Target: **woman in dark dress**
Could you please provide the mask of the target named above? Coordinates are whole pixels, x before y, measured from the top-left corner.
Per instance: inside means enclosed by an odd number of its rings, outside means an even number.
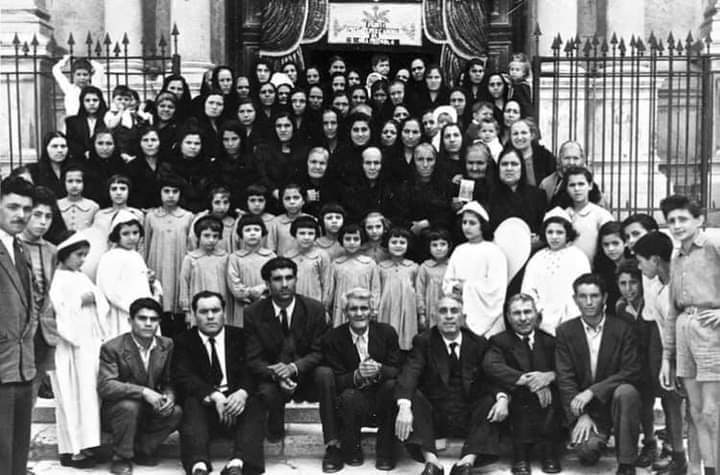
[[[92,139],[92,148],[88,158],[79,161],[85,172],[84,179],[84,196],[97,202],[101,208],[108,207],[111,203],[107,190],[107,180],[112,176],[118,174],[127,176],[127,165],[121,157],[116,141],[112,133],[103,127],[97,129]]]
[[[131,180],[132,184],[129,200],[130,205],[139,209],[147,209],[160,206],[160,188],[158,178],[161,163],[167,161],[172,151],[164,151],[161,133],[155,127],[148,127],[140,131],[140,153],[136,158],[127,164],[127,174]]]

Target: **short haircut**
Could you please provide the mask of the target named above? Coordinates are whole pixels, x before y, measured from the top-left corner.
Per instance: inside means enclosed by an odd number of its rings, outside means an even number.
[[[252,184],[247,187],[245,191],[245,202],[251,196],[261,196],[267,200],[268,198],[268,192],[267,188],[263,185],[257,184]]]
[[[119,174],[114,174],[107,180],[106,185],[106,191],[110,189],[111,185],[116,184],[123,184],[127,186],[128,192],[132,192],[132,183],[129,177],[125,175]]]
[[[453,244],[450,234],[447,229],[443,228],[430,228],[425,235],[425,239],[428,249],[431,242],[441,240],[447,241],[449,247],[448,256],[452,252]]]
[[[647,231],[659,231],[659,226],[657,222],[653,217],[648,214],[642,213],[636,213],[631,215],[624,219],[621,223],[623,230],[627,227],[633,224],[637,223]]]
[[[112,94],[112,98],[119,97],[119,96],[128,97],[133,97],[130,88],[126,85],[118,85],[113,89]]]
[[[224,225],[220,219],[214,216],[208,215],[203,216],[196,221],[193,226],[193,232],[198,239],[203,231],[209,229],[222,235]]]
[[[372,294],[367,288],[361,287],[355,287],[344,293],[341,297],[341,309],[346,310],[350,300],[355,299],[370,301],[372,298]]]
[[[36,185],[34,188],[34,198],[33,207],[37,207],[39,205],[44,205],[50,207],[51,210],[53,210],[57,204],[57,198],[54,192],[50,188],[40,185]]]
[[[339,231],[338,234],[338,240],[342,246],[344,236],[347,234],[351,234],[360,233],[361,243],[365,243],[367,240],[367,235],[364,229],[364,227],[357,223],[345,223]]]
[[[394,237],[398,237],[405,238],[408,246],[408,251],[412,243],[413,235],[408,229],[401,227],[395,226],[388,231],[383,238],[383,247],[387,248],[390,239]]]
[[[292,237],[296,237],[297,231],[300,229],[311,229],[315,230],[316,236],[319,238],[320,228],[316,219],[312,216],[298,216],[291,224],[290,229],[290,233]]]
[[[664,233],[657,231],[651,231],[638,239],[633,248],[634,253],[638,256],[648,259],[653,256],[657,256],[663,261],[668,263],[671,259],[673,248],[673,244],[671,239]]]
[[[623,242],[626,240],[621,223],[617,221],[610,221],[605,223],[601,226],[598,231],[598,243],[601,243],[603,237],[611,235],[616,234],[620,237]]]
[[[492,110],[490,111],[494,111],[494,105],[488,101],[476,101],[472,106],[472,112],[475,113],[479,112],[481,109],[486,108]]]
[[[587,180],[589,184],[593,184],[593,177],[592,173],[585,167],[574,166],[569,167],[564,173],[564,178],[565,190],[567,187],[567,182],[569,181],[569,177],[577,175],[583,175]]]
[[[271,259],[264,264],[261,269],[261,276],[264,281],[269,281],[271,277],[273,271],[280,269],[291,269],[294,276],[297,276],[297,264],[289,258],[279,256]]]
[[[558,158],[561,158],[565,152],[567,148],[571,147],[569,146],[574,146],[578,148],[580,152],[580,156],[584,159],[585,159],[585,155],[584,150],[580,143],[576,141],[568,140],[563,143],[559,148],[558,154]]]
[[[241,216],[237,223],[236,232],[238,237],[242,239],[242,232],[244,227],[254,225],[260,227],[262,236],[266,236],[268,231],[262,218],[259,216],[248,214]]]
[[[87,73],[92,73],[93,69],[90,61],[84,58],[79,58],[74,61],[71,65],[71,74],[73,74],[79,70],[85,70],[89,72]]]
[[[304,199],[304,190],[303,186],[298,183],[287,183],[280,188],[279,193],[279,199],[282,203],[285,193],[289,190],[297,190]]]
[[[615,276],[616,280],[624,273],[630,274],[634,278],[639,281],[643,280],[642,279],[642,274],[638,266],[638,263],[636,259],[625,259],[620,262],[615,272]]]
[[[480,124],[480,128],[485,125],[490,125],[494,127],[496,132],[499,132],[500,127],[498,121],[494,119],[483,119]]]
[[[604,280],[599,274],[593,273],[586,273],[579,276],[572,284],[574,293],[577,293],[578,289],[581,285],[594,285],[598,287],[602,295],[607,295],[607,288],[606,284]]]
[[[213,297],[218,298],[220,302],[223,309],[225,308],[225,298],[220,293],[208,290],[204,290],[197,293],[192,297],[191,306],[193,313],[197,311],[198,304],[199,300],[207,298],[211,298]]]
[[[144,237],[144,229],[142,224],[139,219],[132,219],[132,220],[120,223],[113,227],[108,237],[108,240],[113,243],[119,243],[120,237],[120,233],[123,227],[128,226],[136,225],[139,229],[140,238]]]
[[[310,155],[320,155],[327,161],[329,161],[330,155],[329,151],[324,147],[320,146],[318,146],[310,149],[307,156],[309,160]]]
[[[379,62],[386,61],[390,62],[390,58],[389,55],[382,53],[377,53],[372,55],[371,62],[372,66],[376,66]]]
[[[547,242],[545,237],[547,228],[550,224],[560,224],[564,227],[566,234],[566,239],[567,243],[571,243],[578,237],[578,233],[570,221],[559,216],[553,216],[543,221],[541,228],[540,238],[543,242]]]
[[[85,172],[82,166],[75,164],[70,164],[70,165],[66,167],[62,170],[61,179],[64,184],[65,181],[68,173],[75,172],[80,172],[84,182],[85,176]]]
[[[342,215],[343,220],[343,224],[347,216],[345,209],[339,203],[331,202],[325,204],[320,208],[319,217],[319,224],[321,232],[324,234],[327,232],[325,228],[324,221],[325,215],[333,213]]]
[[[683,195],[672,195],[667,197],[660,202],[660,206],[666,220],[670,212],[679,209],[684,209],[690,212],[691,215],[696,218],[700,217],[703,211],[702,207],[698,202]]]
[[[12,175],[0,181],[0,197],[10,194],[16,194],[22,196],[31,198],[34,202],[34,188],[32,183],[19,176],[12,176]]]
[[[506,300],[504,308],[504,314],[509,316],[510,311],[510,307],[516,302],[528,302],[532,303],[534,309],[537,314],[537,306],[534,298],[530,294],[520,292],[511,296]]]
[[[144,298],[139,298],[132,302],[129,308],[129,312],[131,319],[134,319],[140,310],[147,309],[155,312],[159,316],[157,317],[162,317],[163,313],[163,309],[161,305],[155,300],[151,298],[147,297],[142,297]]]

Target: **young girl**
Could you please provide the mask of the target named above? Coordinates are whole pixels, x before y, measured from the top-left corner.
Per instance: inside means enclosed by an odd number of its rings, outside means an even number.
[[[99,205],[93,200],[83,197],[84,179],[84,171],[80,166],[74,165],[69,165],[63,172],[63,180],[67,194],[66,197],[57,200],[58,207],[64,220],[68,230],[77,231],[90,227],[93,221],[95,215],[99,209]]]
[[[242,245],[241,249],[234,252],[228,257],[227,276],[227,285],[234,298],[234,312],[228,322],[230,325],[243,326],[243,315],[244,307],[260,299],[266,290],[266,282],[262,279],[260,270],[265,263],[277,255],[262,245],[263,239],[268,233],[264,222],[260,216],[252,215],[245,215],[237,221],[238,242]]]
[[[268,200],[268,194],[267,189],[262,185],[254,184],[247,187],[244,194],[245,209],[240,209],[236,210],[240,216],[256,216],[261,218],[266,228],[269,226],[275,215],[265,211]],[[233,234],[235,238],[235,249],[242,249],[241,237],[242,235],[238,229],[239,218],[235,223],[233,230]],[[265,232],[262,241],[263,247],[267,248],[267,238]]]
[[[316,241],[316,245],[327,253],[330,258],[331,262],[344,254],[344,250],[338,240],[338,233],[344,224],[346,214],[344,208],[340,205],[336,203],[330,203],[323,205],[320,211],[320,226],[323,233]]]
[[[572,167],[564,173],[561,188],[569,199],[570,205],[567,210],[572,220],[572,224],[578,233],[578,237],[573,244],[581,249],[586,255],[589,261],[593,262],[597,249],[599,228],[604,224],[615,219],[608,211],[592,202],[590,196],[593,182],[592,173],[584,167]]]
[[[163,289],[163,309],[164,313],[161,324],[162,333],[166,336],[173,336],[185,328],[185,320],[179,305],[179,278],[181,265],[187,250],[188,232],[191,227],[193,216],[190,212],[180,207],[179,203],[181,195],[181,182],[168,177],[160,181],[160,196],[161,206],[149,210],[145,222],[145,257],[148,267],[154,269]]]
[[[495,243],[488,241],[494,237],[488,223],[490,219],[486,210],[477,202],[471,201],[460,209],[462,231],[467,241],[455,248],[448,262],[448,268],[443,281],[443,292],[461,294],[467,327],[478,335],[489,337],[504,330],[503,307],[508,279],[507,260],[501,249]]]
[[[220,242],[218,244],[218,248],[228,253],[236,247],[233,231],[235,223],[230,204],[231,195],[229,190],[222,186],[216,186],[211,189],[209,193],[209,204],[208,209],[197,214],[191,226],[188,236],[188,250],[194,250],[198,247],[197,239],[193,231],[195,223],[200,219],[205,216],[211,215],[217,218],[222,222],[223,226]]]
[[[391,257],[390,256],[384,245],[385,238],[389,227],[389,222],[380,212],[369,212],[366,216],[362,223],[367,237],[367,242],[362,245],[361,253],[372,258],[377,264]]]
[[[79,93],[79,107],[74,113],[70,114],[66,117],[65,122],[69,150],[72,157],[76,159],[88,158],[92,147],[91,138],[94,134],[96,129],[102,126],[103,117],[106,112],[106,106],[101,90],[94,86],[86,85]]]
[[[83,451],[100,445],[100,407],[96,389],[100,346],[108,334],[106,327],[108,304],[104,296],[92,282],[80,269],[91,245],[81,234],[75,233],[58,245],[57,254],[59,265],[54,274],[49,293],[54,310],[58,333],[60,337],[55,349],[55,370],[49,373],[57,406],[56,413],[59,451],[62,464],[80,468],[88,468],[94,465],[94,459]]]
[[[578,235],[571,223],[570,217],[562,208],[556,207],[547,213],[544,218],[540,235],[548,247],[538,251],[528,262],[521,287],[522,292],[534,297],[537,309],[543,313],[539,328],[554,336],[558,324],[580,315],[574,300],[572,284],[577,277],[591,271],[589,262],[585,254],[572,244]]]
[[[110,306],[107,322],[107,338],[113,338],[130,330],[129,319],[129,310],[130,304],[140,297],[155,297],[161,295],[161,288],[146,264],[142,256],[137,250],[144,233],[140,220],[133,214],[125,210],[120,210],[112,220],[110,233],[108,239],[115,246],[101,256],[97,269],[97,286],[108,301]]]
[[[275,252],[280,256],[286,256],[295,249],[295,243],[290,233],[290,227],[292,222],[298,217],[305,214],[301,211],[305,202],[303,198],[304,192],[299,184],[287,184],[280,192],[280,197],[285,213],[277,216],[270,221],[268,228],[267,243],[267,247]]]
[[[624,258],[626,248],[625,237],[621,223],[614,221],[610,221],[599,227],[597,245],[600,249],[596,256],[593,264],[593,268],[595,272],[602,276],[606,283],[607,293],[607,299],[606,304],[608,309],[614,310],[617,302],[620,296],[620,292],[617,285],[616,271]]]
[[[451,242],[449,233],[446,229],[430,230],[426,237],[431,258],[426,260],[419,266],[415,288],[417,296],[418,322],[418,329],[421,331],[434,325],[437,319],[437,303],[442,295],[442,288],[443,278],[447,269],[448,258],[451,250]]]
[[[373,313],[376,311],[380,292],[380,285],[378,269],[374,260],[360,253],[361,246],[366,239],[363,229],[357,224],[347,224],[340,230],[338,235],[346,254],[336,259],[331,266],[331,274],[329,280],[328,296],[325,301],[334,326],[340,326],[345,320],[343,305],[341,301],[346,292],[355,287],[363,287],[369,290],[373,296],[371,303]]]
[[[299,216],[291,225],[290,232],[296,242],[296,249],[287,256],[297,264],[297,293],[313,298],[324,303],[324,299],[327,297],[327,291],[331,262],[329,255],[315,244],[319,231],[319,225],[313,216]]]
[[[508,69],[511,85],[508,99],[513,99],[526,106],[532,106],[532,92],[530,80],[531,66],[528,56],[524,53],[515,53],[511,56],[511,60],[508,65]]]
[[[208,290],[220,293],[229,304],[227,297],[227,269],[228,253],[218,246],[223,228],[223,223],[217,218],[213,216],[206,216],[199,219],[193,226],[193,230],[198,241],[198,248],[187,253],[182,262],[180,274],[180,289],[179,306],[185,314],[187,324],[194,325],[194,320],[191,313],[191,302],[194,295],[202,290]],[[226,311],[228,315],[233,315],[232,305],[226,305]]]
[[[402,228],[393,228],[387,233],[386,244],[390,257],[378,264],[381,288],[382,289],[378,308],[378,321],[392,325],[398,333],[400,349],[407,351],[411,350],[413,337],[417,334],[418,328],[417,299],[415,284],[418,271],[418,265],[412,261],[405,258],[411,239],[410,232]]]

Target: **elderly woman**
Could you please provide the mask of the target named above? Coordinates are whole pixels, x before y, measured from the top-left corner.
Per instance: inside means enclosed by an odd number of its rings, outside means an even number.
[[[544,178],[552,174],[556,171],[556,159],[552,153],[539,143],[538,130],[535,122],[530,119],[520,119],[512,124],[510,128],[510,145],[518,154],[522,159],[526,167],[528,185],[538,186]]]

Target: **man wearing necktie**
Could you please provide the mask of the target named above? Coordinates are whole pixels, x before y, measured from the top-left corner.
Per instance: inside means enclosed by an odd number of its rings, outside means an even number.
[[[209,456],[209,442],[212,438],[228,437],[234,440],[233,453],[222,471],[222,475],[254,475],[264,472],[263,439],[257,435],[262,434],[266,411],[258,398],[254,396],[255,383],[249,372],[245,356],[246,336],[242,328],[225,325],[225,302],[222,295],[209,291],[202,291],[194,296],[191,305],[197,326],[185,331],[176,338],[172,369],[176,388],[182,401],[183,419],[180,427],[182,463],[188,475],[208,475],[212,469]]]
[[[560,403],[555,382],[554,362],[555,338],[538,328],[539,316],[533,298],[529,295],[520,293],[509,298],[506,303],[506,315],[510,328],[490,338],[490,347],[485,356],[483,366],[486,373],[510,395],[509,424],[514,445],[512,471],[514,475],[530,475],[529,455],[533,444],[539,444],[542,460],[542,472],[547,473],[557,473],[561,471],[559,460],[560,438]]]
[[[247,307],[244,315],[247,338],[247,357],[249,370],[258,382],[258,395],[269,411],[267,433],[268,440],[279,441],[284,437],[284,408],[287,401],[318,401],[326,445],[335,434],[334,399],[329,395],[334,394],[334,376],[330,368],[318,366],[322,359],[321,341],[328,328],[324,307],[320,302],[311,298],[296,294],[297,266],[292,260],[282,257],[277,257],[268,261],[261,269],[261,275],[269,290],[269,297],[262,299]]]
[[[376,443],[376,468],[380,470],[391,470],[395,467],[393,422],[394,388],[401,361],[397,332],[391,325],[370,320],[371,306],[371,292],[364,288],[355,288],[345,294],[343,308],[347,322],[329,331],[323,340],[323,354],[328,365],[334,371],[336,392],[331,396],[337,399],[340,422],[339,437],[329,444],[323,462],[323,471],[328,473],[340,470],[344,463],[353,466],[363,465],[364,458],[360,443],[361,428],[375,421],[378,428]]]
[[[593,466],[599,459],[611,432],[614,433],[619,475],[634,475],[640,424],[640,396],[635,386],[641,381],[641,370],[633,329],[622,320],[606,313],[604,308],[607,295],[605,283],[599,275],[587,273],[577,278],[573,284],[575,301],[581,313],[580,317],[564,322],[557,328],[555,362],[558,388],[565,415],[571,430],[571,443],[575,446],[581,463]]]
[[[492,385],[482,370],[482,360],[488,346],[487,340],[465,327],[462,303],[456,297],[446,296],[439,299],[437,310],[437,325],[414,337],[413,346],[397,380],[395,393],[397,408],[395,431],[397,438],[404,443],[411,456],[425,465],[422,475],[442,475],[445,471],[437,456],[435,439],[450,437],[465,439],[460,460],[451,467],[450,475],[470,475],[475,467],[495,461],[499,452],[499,439],[498,424],[508,416],[508,395]]]
[[[32,289],[31,270],[17,237],[25,227],[33,206],[34,194],[32,185],[20,177],[8,177],[0,183],[0,292],[2,296],[0,300],[0,426],[2,430],[0,437],[0,473],[11,475],[25,475],[29,448],[32,404],[32,386],[36,371],[34,356],[34,341],[38,315],[32,312]]]

